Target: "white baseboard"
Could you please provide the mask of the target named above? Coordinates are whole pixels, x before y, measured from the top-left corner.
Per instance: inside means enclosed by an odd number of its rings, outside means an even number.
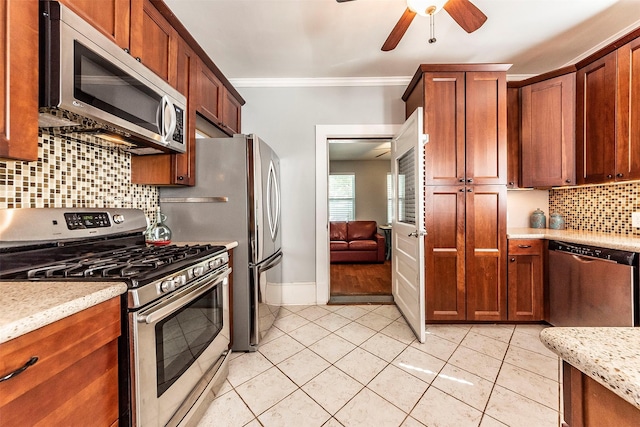
[[[317,301],[317,287],[315,282],[300,282],[296,283],[289,283],[275,284],[269,283],[267,287],[267,300],[271,303],[282,305],[309,305],[326,304],[327,301]],[[280,289],[274,289],[277,285]],[[279,297],[280,301],[274,301]]]

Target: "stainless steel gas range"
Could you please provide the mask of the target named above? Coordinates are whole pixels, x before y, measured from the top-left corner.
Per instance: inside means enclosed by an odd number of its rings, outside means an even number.
[[[227,376],[230,338],[228,277],[231,271],[226,247],[205,244],[184,246],[148,246],[145,242],[144,233],[147,223],[143,212],[136,209],[96,208],[46,208],[42,209],[0,209],[0,280],[39,281],[49,280],[68,281],[70,286],[79,281],[120,280],[128,284],[128,292],[122,296],[122,334],[119,345],[120,389],[120,425],[144,426],[189,425],[195,423]]]

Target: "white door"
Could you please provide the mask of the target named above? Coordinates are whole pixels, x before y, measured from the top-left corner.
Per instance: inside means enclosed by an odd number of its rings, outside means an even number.
[[[392,291],[395,302],[420,342],[425,342],[424,238],[425,234],[424,223],[424,146],[428,138],[422,133],[423,125],[423,108],[418,108],[409,118],[391,142],[392,170],[394,190],[393,195],[392,250]]]

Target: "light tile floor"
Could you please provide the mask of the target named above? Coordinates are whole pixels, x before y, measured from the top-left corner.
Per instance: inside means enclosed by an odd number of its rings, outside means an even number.
[[[257,352],[232,354],[228,379],[200,422],[199,427],[345,426],[387,427],[404,426],[558,427],[560,415],[559,359],[537,339],[542,325],[427,325],[427,340],[423,345],[418,342],[394,305],[360,305],[356,306],[283,306],[278,318]]]

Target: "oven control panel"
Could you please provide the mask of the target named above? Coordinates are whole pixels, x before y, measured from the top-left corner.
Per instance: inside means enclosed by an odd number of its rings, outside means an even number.
[[[108,213],[104,212],[81,212],[77,213],[65,213],[64,216],[68,230],[86,229],[110,227],[111,224]]]

